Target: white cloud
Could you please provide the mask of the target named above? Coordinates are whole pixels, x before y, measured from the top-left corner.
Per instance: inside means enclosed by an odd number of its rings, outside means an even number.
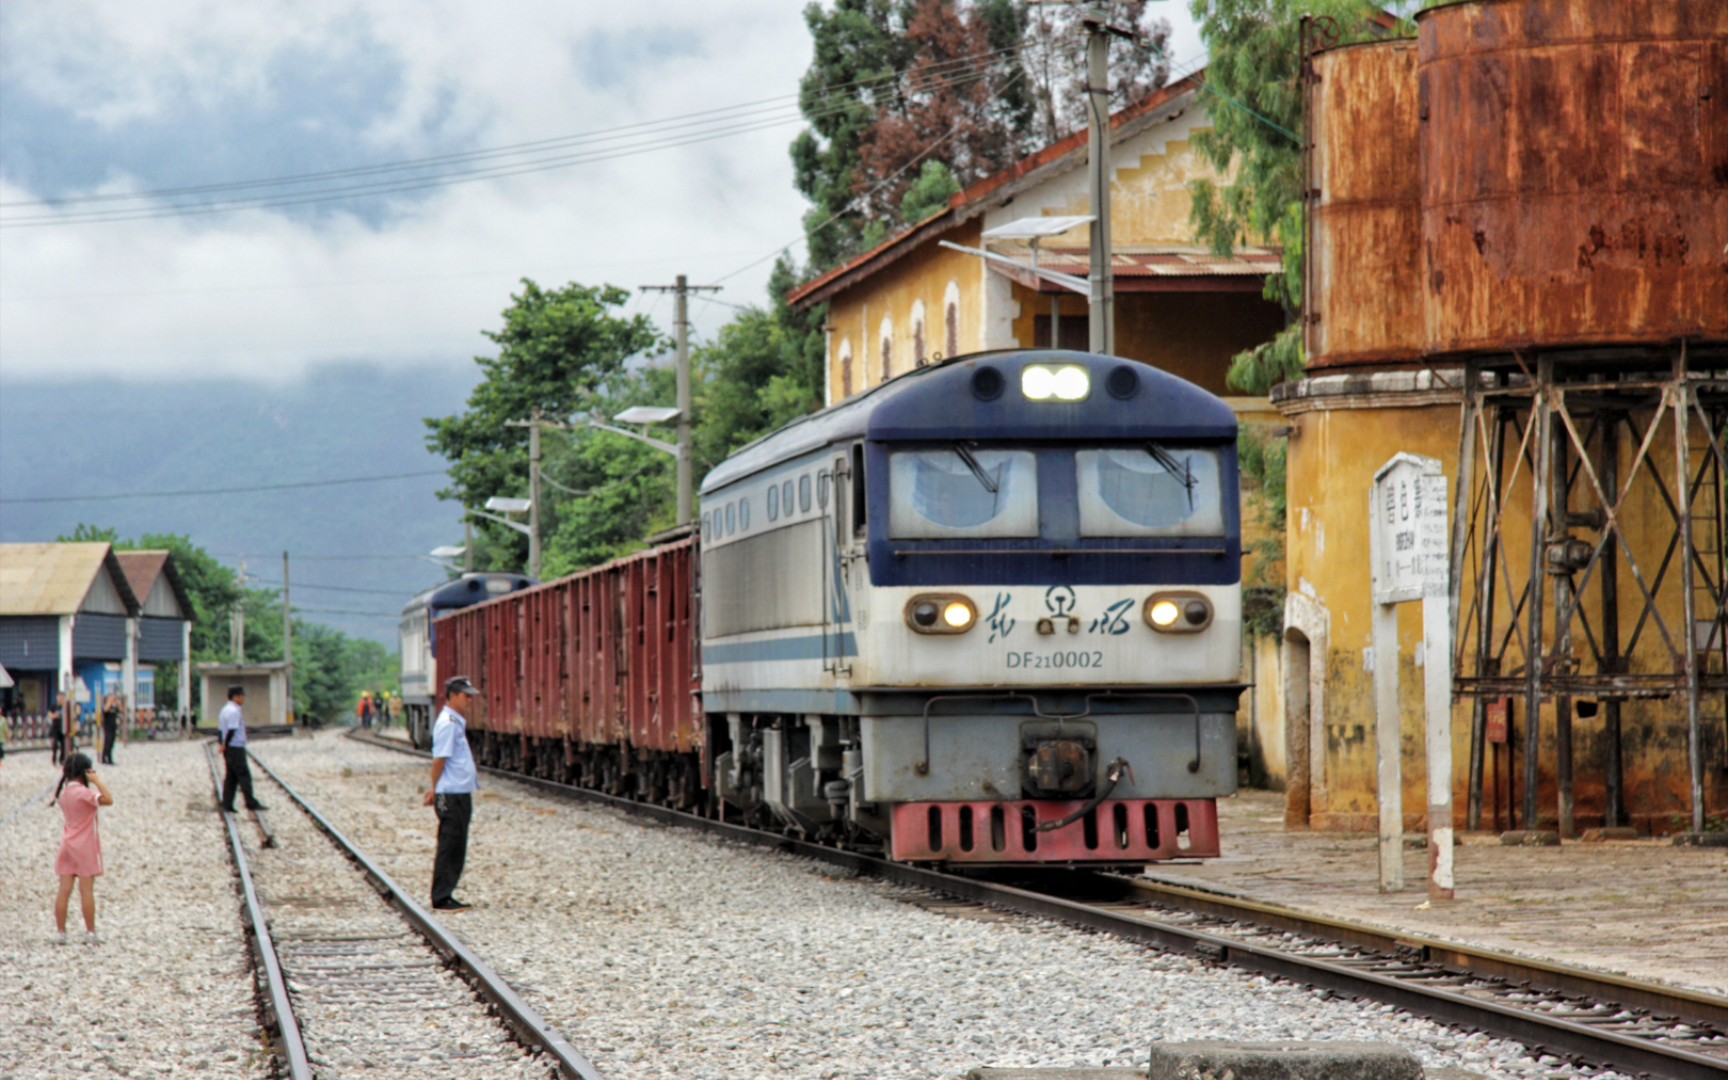
[[[417,195],[381,219],[255,211],[121,223],[6,229],[0,236],[0,376],[239,374],[265,379],[291,377],[330,359],[462,364],[488,347],[479,331],[496,326],[517,278],[643,285],[686,273],[697,283],[725,274],[800,236],[805,203],[793,188],[786,148],[799,126],[790,125],[701,144]],[[358,121],[359,146],[332,142],[303,171],[446,152],[451,145],[498,146],[650,121],[795,93],[811,52],[800,1],[792,0],[671,0],[655,5],[532,0],[482,5],[463,0],[258,0],[245,4],[207,0],[13,0],[0,18],[11,84],[117,138],[136,125],[240,114],[295,116],[295,102],[282,100],[285,66],[314,57],[322,69],[385,71],[390,94]],[[726,282],[730,303],[760,302],[769,266],[766,262]],[[157,185],[109,167],[103,190],[145,190]],[[0,202],[41,199],[6,168]],[[711,333],[731,315],[725,308],[696,305],[698,331]],[[34,153],[89,156],[90,148],[43,141]]]

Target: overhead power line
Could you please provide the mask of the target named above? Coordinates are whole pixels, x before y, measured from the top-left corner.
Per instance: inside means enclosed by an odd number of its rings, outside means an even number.
[[[326,585],[306,583],[296,580],[291,583],[294,591],[305,589],[323,591],[391,596],[406,599],[404,592],[400,590],[374,589],[359,587]],[[283,583],[260,578],[253,580],[259,585],[269,588],[281,588]]]
[[[263,491],[301,489],[398,480],[431,476],[445,475],[444,469],[392,474],[273,484],[256,484],[234,487],[169,491],[115,493],[99,495],[0,498],[0,504],[35,504],[124,500],[128,499],[180,497],[247,493]]]
[[[265,179],[167,189],[150,192],[13,203],[8,206],[50,207],[111,201],[136,204],[155,198],[179,199],[233,192],[233,197],[155,205],[125,205],[67,213],[44,213],[0,219],[0,227],[9,228],[114,222],[292,206],[390,194],[524,175],[691,145],[834,115],[856,106],[855,100],[825,89],[819,107],[806,113],[789,97],[777,105],[754,104],[531,143],[418,160]],[[957,59],[931,69],[937,75],[893,86],[890,101],[981,80],[991,73],[981,61],[1013,53],[1009,48]],[[261,188],[315,184],[311,191],[243,194]],[[848,85],[902,79],[898,74]]]

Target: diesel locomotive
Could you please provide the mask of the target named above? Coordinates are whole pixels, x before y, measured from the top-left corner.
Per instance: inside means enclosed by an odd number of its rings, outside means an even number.
[[[438,671],[474,676],[485,698],[469,728],[481,760],[667,803],[696,807],[834,842],[879,848],[896,860],[949,864],[1126,866],[1219,853],[1216,799],[1234,792],[1242,614],[1237,421],[1227,403],[1185,381],[1134,361],[1076,352],[1019,350],[968,355],[916,370],[774,432],[734,454],[705,477],[698,534],[565,579],[464,608],[438,620]]]

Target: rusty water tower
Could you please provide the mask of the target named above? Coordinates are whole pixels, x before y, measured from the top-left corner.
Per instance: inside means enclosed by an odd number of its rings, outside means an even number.
[[[1556,805],[1562,833],[1573,829],[1573,714],[1599,720],[1606,825],[1625,819],[1621,710],[1636,709],[1684,737],[1692,830],[1704,828],[1706,747],[1728,747],[1728,4],[1715,0],[1471,0],[1421,12],[1417,39],[1320,50],[1307,63],[1309,231],[1305,337],[1311,373],[1419,366],[1455,373],[1463,406],[1454,518],[1455,692],[1474,701],[1468,825],[1478,827],[1489,706],[1510,700],[1522,723],[1522,828],[1536,828],[1543,723],[1552,724]]]

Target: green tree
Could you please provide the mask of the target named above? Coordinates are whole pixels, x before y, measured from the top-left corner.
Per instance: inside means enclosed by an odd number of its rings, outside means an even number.
[[[1386,35],[1378,7],[1363,0],[1193,0],[1191,7],[1210,57],[1205,75],[1212,129],[1196,133],[1195,147],[1219,173],[1233,177],[1225,186],[1204,180],[1194,182],[1191,218],[1198,239],[1225,255],[1242,243],[1273,243],[1282,247],[1283,271],[1266,278],[1264,297],[1280,304],[1288,315],[1285,328],[1271,341],[1236,355],[1228,374],[1229,384],[1246,393],[1262,396],[1277,382],[1299,377],[1304,364],[1299,316],[1306,235],[1301,150],[1303,139],[1300,24],[1304,14],[1332,18],[1348,42]]]
[[[947,166],[939,161],[925,161],[917,178],[907,190],[900,204],[900,219],[908,225],[915,224],[948,206],[953,196],[962,191],[961,186]]]
[[[503,328],[483,333],[499,347],[496,357],[475,357],[485,376],[469,398],[467,411],[451,417],[426,419],[428,448],[449,460],[452,485],[438,494],[475,511],[491,496],[525,496],[528,492],[527,430],[508,423],[525,421],[537,410],[547,417],[562,418],[580,410],[636,355],[663,347],[664,340],[645,315],[626,317],[617,312],[631,295],[621,287],[572,284],[550,291],[525,278],[510,307],[503,312]],[[518,568],[526,562],[526,540],[513,531],[480,521],[481,549],[497,568]]]
[[[796,188],[813,204],[804,219],[809,258],[814,269],[822,270],[839,262],[860,243],[865,222],[847,213],[853,204],[861,141],[898,92],[897,78],[911,58],[895,24],[895,6],[892,0],[836,0],[832,12],[813,2],[803,12],[812,37],[813,59],[800,84],[800,108],[811,125],[790,146]]]

